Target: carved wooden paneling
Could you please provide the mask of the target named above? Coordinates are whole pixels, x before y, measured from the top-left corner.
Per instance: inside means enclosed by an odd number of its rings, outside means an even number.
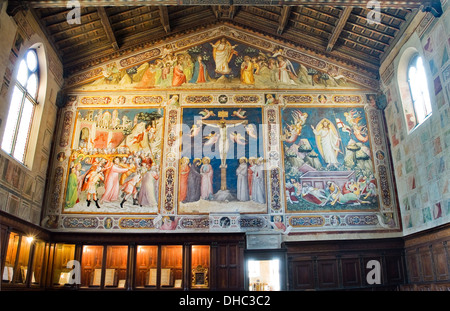
[[[406,257],[408,276],[408,281],[412,283],[421,281],[419,267],[419,261],[417,253],[415,250],[409,250],[407,251],[406,252]]]
[[[434,276],[434,270],[433,272],[434,267],[432,255],[429,246],[423,246],[425,247],[421,247],[418,249],[418,253],[420,264],[420,269],[422,277],[422,281],[429,282],[433,281],[435,277]]]
[[[405,273],[402,243],[401,239],[370,242],[357,241],[313,242],[308,243],[302,242],[292,242],[286,243],[288,259],[289,290],[318,290],[362,288],[373,288],[374,286],[394,288],[398,285],[405,283]],[[372,259],[380,263],[380,278],[381,284],[367,284],[367,274],[374,269],[371,265],[367,266]]]
[[[319,288],[323,289],[330,288],[339,288],[338,273],[338,264],[337,257],[333,259],[321,259],[317,260],[318,283]]]
[[[289,275],[291,287],[292,290],[313,289],[315,288],[314,273],[314,269],[312,260],[299,260],[297,261],[292,261],[289,266]]]
[[[217,283],[217,289],[222,290],[241,290],[243,287],[243,251],[239,244],[223,244],[217,246],[217,263],[216,267]]]
[[[344,258],[341,260],[342,272],[342,278],[343,286],[346,287],[359,287],[361,284],[361,264],[359,258]]]
[[[386,255],[384,258],[386,269],[386,273],[387,283],[390,284],[400,284],[404,282],[405,276],[405,270],[404,265],[403,258],[397,254],[395,255]]]
[[[421,232],[405,238],[405,260],[407,269],[408,283],[416,286],[412,290],[440,290],[437,288],[447,288],[447,284],[450,280],[450,256],[448,246],[448,242],[450,242],[450,227],[448,224],[441,227],[431,229],[427,231]]]
[[[447,253],[447,246],[446,242],[444,242],[433,246],[432,252],[433,252],[434,263],[436,276],[436,280],[439,281],[446,281],[450,279],[449,270],[449,259]]]

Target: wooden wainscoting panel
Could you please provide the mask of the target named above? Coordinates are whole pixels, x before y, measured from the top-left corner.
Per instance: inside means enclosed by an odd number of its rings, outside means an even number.
[[[439,281],[446,281],[450,279],[449,272],[449,259],[450,259],[447,254],[447,250],[446,243],[440,243],[434,245],[432,251],[434,262],[436,276],[436,280]]]
[[[421,274],[419,268],[419,257],[417,253],[416,249],[410,249],[405,252],[406,254],[405,259],[406,257],[407,268],[408,282],[411,283],[420,282],[421,280]]]
[[[385,259],[386,273],[387,283],[390,284],[400,284],[404,283],[405,279],[404,265],[403,260],[401,254],[392,254],[388,255],[385,255],[384,261]]]
[[[342,274],[342,282],[344,287],[357,287],[361,286],[361,266],[360,259],[358,258],[342,258],[341,260]]]
[[[313,260],[296,260],[291,262],[289,266],[289,272],[290,270],[289,277],[291,286],[293,290],[297,290],[314,289],[316,286],[314,278],[314,269]]]
[[[433,259],[431,251],[430,246],[419,247],[418,251],[420,263],[420,269],[422,276],[424,282],[430,282],[435,280]]]
[[[320,289],[333,288],[339,288],[338,271],[338,262],[336,258],[334,259],[318,259],[317,261],[318,281],[318,285]]]

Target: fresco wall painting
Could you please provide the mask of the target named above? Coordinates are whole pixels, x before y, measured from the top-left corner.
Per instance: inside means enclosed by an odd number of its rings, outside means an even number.
[[[218,108],[182,108],[183,122],[182,148],[180,156],[179,179],[179,214],[222,212],[230,211],[244,213],[267,213],[267,194],[266,187],[267,179],[265,165],[266,159],[264,153],[262,109],[250,107]]]
[[[68,213],[133,213],[156,214],[158,210],[160,173],[162,154],[164,122],[164,113],[162,108],[135,109],[81,109],[77,110],[77,117],[72,140],[72,152],[70,156],[64,207],[63,212]]]
[[[287,204],[287,212],[323,210],[324,211],[349,210],[378,210],[377,186],[369,140],[369,134],[364,107],[325,107],[321,106],[316,108],[302,107],[290,107],[283,110],[282,115],[282,121],[285,181]]]
[[[285,56],[285,50],[279,46],[269,52],[243,44],[237,41],[223,37],[218,40],[194,46],[184,51],[167,51],[154,60],[127,68],[119,69],[115,63],[108,64],[104,71],[104,76],[82,87],[86,90],[96,90],[100,89],[111,90],[135,89],[133,90],[182,88],[195,90],[201,89],[258,88],[270,89],[323,88],[358,88],[357,84],[351,82],[339,73],[337,68],[331,66],[321,71],[290,60]]]
[[[391,196],[392,191],[381,120],[369,82],[341,67],[265,39],[235,29],[219,27],[207,32],[180,38],[153,53],[149,50],[108,63],[97,73],[95,68],[67,81],[69,94],[66,105],[62,110],[54,153],[56,158],[51,171],[53,183],[49,188],[44,226],[56,230],[149,230],[153,232],[206,232],[210,231],[295,233],[364,230],[381,231],[399,229],[396,206]]]

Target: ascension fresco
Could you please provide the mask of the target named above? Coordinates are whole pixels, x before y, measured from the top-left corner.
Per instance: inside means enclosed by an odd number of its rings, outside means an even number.
[[[163,141],[163,110],[159,108],[155,109],[83,109],[79,109],[73,137],[72,150],[69,163],[69,169],[63,211],[70,213],[156,213],[158,209],[159,182]]]
[[[339,71],[337,67],[331,65],[321,71],[290,60],[283,55],[283,48],[279,47],[271,51],[263,51],[224,37],[217,40],[192,47],[186,50],[176,51],[165,49],[159,58],[126,69],[118,69],[115,63],[107,65],[103,72],[103,76],[83,86],[84,90],[113,89],[131,89],[138,90],[182,88],[187,89],[199,89],[256,88],[267,89],[326,88],[357,88],[357,85],[347,80]]]
[[[310,108],[290,107],[282,110],[282,136],[284,152],[286,203],[287,212],[304,211],[374,210],[378,208],[377,182],[374,176],[374,170],[367,125],[364,109],[356,107],[342,108]]]
[[[182,141],[179,170],[178,209],[178,214],[226,212],[261,213],[267,210],[265,162],[263,149],[262,118],[262,108],[221,108],[183,108],[183,124]]]

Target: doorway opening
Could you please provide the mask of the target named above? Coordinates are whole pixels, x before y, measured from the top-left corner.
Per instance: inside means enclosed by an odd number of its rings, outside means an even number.
[[[279,259],[272,259],[268,260],[247,260],[248,282],[248,289],[251,291],[281,291],[281,264]]]

